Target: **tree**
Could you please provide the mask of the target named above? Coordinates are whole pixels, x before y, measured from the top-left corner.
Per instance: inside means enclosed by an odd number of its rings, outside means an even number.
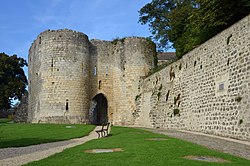
[[[194,12],[192,17],[190,19],[193,25],[192,27],[197,26],[195,27],[200,29],[200,43],[204,42],[205,41],[223,30],[227,28],[233,24],[249,14],[250,12],[250,1],[248,0],[233,0],[235,1],[229,0],[196,0],[196,1],[199,5],[199,9]]]
[[[139,18],[139,22],[144,25],[148,24],[153,35],[153,39],[157,42],[158,49],[165,49],[171,47],[175,48],[178,56],[181,49],[178,47],[182,45],[180,41],[184,41],[184,37],[183,35],[187,30],[189,23],[189,17],[191,16],[195,6],[195,2],[192,0],[152,0],[152,2],[147,4],[142,8],[140,9],[139,13],[140,17]],[[171,41],[172,45],[169,44]]]
[[[165,49],[169,47],[173,47],[176,49],[176,53],[179,58],[183,55],[215,35],[244,17],[250,13],[250,1],[248,0],[179,0],[152,0],[152,2],[147,4],[139,10],[139,21],[142,25],[148,24],[152,33],[152,37],[157,43],[159,49]],[[171,46],[169,42],[173,43]]]
[[[11,106],[11,100],[14,99],[18,99],[20,100],[23,95],[26,91],[27,79],[23,70],[22,67],[27,66],[27,62],[22,58],[16,56],[18,55],[8,56],[8,55],[4,53],[0,53],[0,110],[5,109],[9,109]]]
[[[194,1],[188,0],[186,0],[181,3],[177,3],[176,8],[172,9],[173,10],[169,13],[170,23],[171,29],[167,32],[169,37],[169,40],[173,43],[173,47],[176,48],[176,53],[177,57],[180,57],[189,50],[193,49],[194,45],[199,42],[198,36],[192,34],[196,34],[196,30],[191,28],[191,22],[190,18],[196,9],[195,7],[196,5]]]

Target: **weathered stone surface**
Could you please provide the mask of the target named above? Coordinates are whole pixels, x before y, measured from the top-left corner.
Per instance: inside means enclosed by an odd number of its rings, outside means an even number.
[[[136,111],[134,114],[134,125],[137,126],[189,130],[250,141],[250,97],[249,99],[250,90],[250,15],[206,42],[197,48],[185,55],[181,59],[160,71],[142,80],[139,87],[140,90],[139,97],[136,101]],[[229,43],[226,42],[231,35]]]
[[[90,123],[90,107],[95,96],[100,93],[107,99],[108,115],[108,120],[116,125],[129,125],[145,127],[164,128],[189,130],[250,141],[250,57],[250,15],[190,52],[174,63],[152,75],[145,78],[149,70],[153,65],[154,47],[144,38],[133,37],[113,41],[89,40],[85,34],[69,30],[46,31],[40,34],[31,46],[29,56],[29,121],[35,123]]]
[[[114,148],[112,149],[99,149],[85,150],[86,153],[105,153],[120,152],[124,150],[120,148]]]
[[[69,30],[48,30],[41,33],[31,46],[29,53],[29,121],[35,123],[87,123],[91,122],[89,110],[91,102],[96,95],[101,93],[106,97],[108,104],[108,120],[115,124],[131,124],[133,118],[132,113],[135,109],[135,97],[138,93],[138,85],[140,77],[145,76],[153,64],[153,54],[155,51],[155,47],[149,47],[149,41],[143,38],[133,37],[115,41],[88,40],[88,37],[82,33]]]
[[[231,162],[229,161],[221,158],[217,158],[208,156],[185,156],[182,158],[188,159],[201,161],[210,162],[225,163]]]
[[[28,116],[28,93],[26,93],[22,98],[19,105],[18,105],[16,109],[15,107],[15,111],[14,120],[13,118],[14,122],[20,123],[24,123],[27,122]]]

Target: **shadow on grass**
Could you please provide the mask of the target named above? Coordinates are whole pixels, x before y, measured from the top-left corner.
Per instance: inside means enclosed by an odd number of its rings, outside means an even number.
[[[22,147],[27,146],[40,144],[45,143],[61,141],[65,141],[63,139],[59,140],[61,139],[48,139],[32,138],[24,138],[12,140],[3,140],[0,136],[0,148],[17,147]]]
[[[13,121],[10,119],[4,118],[0,118],[0,124],[2,124],[7,123]]]

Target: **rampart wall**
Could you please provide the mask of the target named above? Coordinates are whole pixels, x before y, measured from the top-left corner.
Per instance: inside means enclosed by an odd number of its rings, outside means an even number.
[[[134,114],[134,126],[188,130],[206,133],[250,141],[250,15],[248,16],[195,49],[183,56],[183,58],[156,73],[142,80],[139,87],[140,91],[136,98],[136,111]]]
[[[146,77],[154,62],[155,47],[147,39],[134,37],[111,41],[93,40],[89,41],[88,36],[82,33],[69,30],[48,30],[40,34],[31,46],[29,54],[29,98],[28,121],[34,123],[90,123],[90,109],[92,101],[98,94],[102,94],[107,100],[107,119],[115,125],[122,125],[189,130],[250,141],[250,15],[240,21],[185,55],[180,59],[160,71]]]

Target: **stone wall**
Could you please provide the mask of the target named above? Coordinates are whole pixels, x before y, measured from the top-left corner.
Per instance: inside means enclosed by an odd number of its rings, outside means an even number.
[[[135,97],[138,93],[138,84],[141,77],[146,75],[153,64],[153,52],[155,52],[155,47],[148,47],[151,43],[143,38],[134,37],[113,41],[91,40],[92,46],[92,51],[90,57],[90,90],[90,100],[92,100],[96,95],[101,93],[107,98],[108,102],[108,119],[114,124],[120,125],[131,124],[133,119],[132,114],[135,110]]]
[[[135,110],[135,97],[139,92],[138,87],[140,78],[146,75],[153,64],[153,56],[155,52],[154,44],[143,38],[135,37],[112,41],[93,40],[89,41],[87,36],[82,33],[69,30],[49,30],[41,33],[31,46],[29,54],[29,109],[28,114],[29,122],[36,123],[89,123],[91,118],[89,117],[91,113],[90,109],[94,99],[98,94],[102,94],[107,99],[108,111],[108,120],[115,124],[121,125],[132,124],[133,118],[133,113]]]
[[[136,110],[135,105],[135,98],[139,91],[138,87],[140,78],[146,75],[151,67],[153,66],[153,56],[152,56],[155,51],[155,47],[152,47],[150,42],[142,38],[127,38],[123,41],[121,41],[114,43],[114,53],[116,57],[119,57],[114,64],[113,73],[113,78],[114,82],[113,87],[113,93],[115,108],[116,108],[113,113],[114,124],[123,125],[129,125],[133,123],[133,113]]]
[[[64,30],[52,31],[48,30],[40,34],[30,48],[29,57],[29,112],[28,116],[30,122],[38,123],[39,122],[43,123],[47,122],[54,123],[84,123],[86,119],[86,115],[89,108],[89,46],[90,44],[87,36],[82,33],[69,30]]]
[[[26,123],[28,118],[28,93],[25,93],[22,97],[20,102],[19,104],[15,109],[14,120],[13,118],[14,122],[19,123]]]
[[[189,130],[217,135],[250,141],[250,16],[248,16],[187,54],[181,59],[158,72],[141,80],[140,88],[140,92],[137,96],[136,101],[136,111],[134,114],[134,125],[137,126]]]

